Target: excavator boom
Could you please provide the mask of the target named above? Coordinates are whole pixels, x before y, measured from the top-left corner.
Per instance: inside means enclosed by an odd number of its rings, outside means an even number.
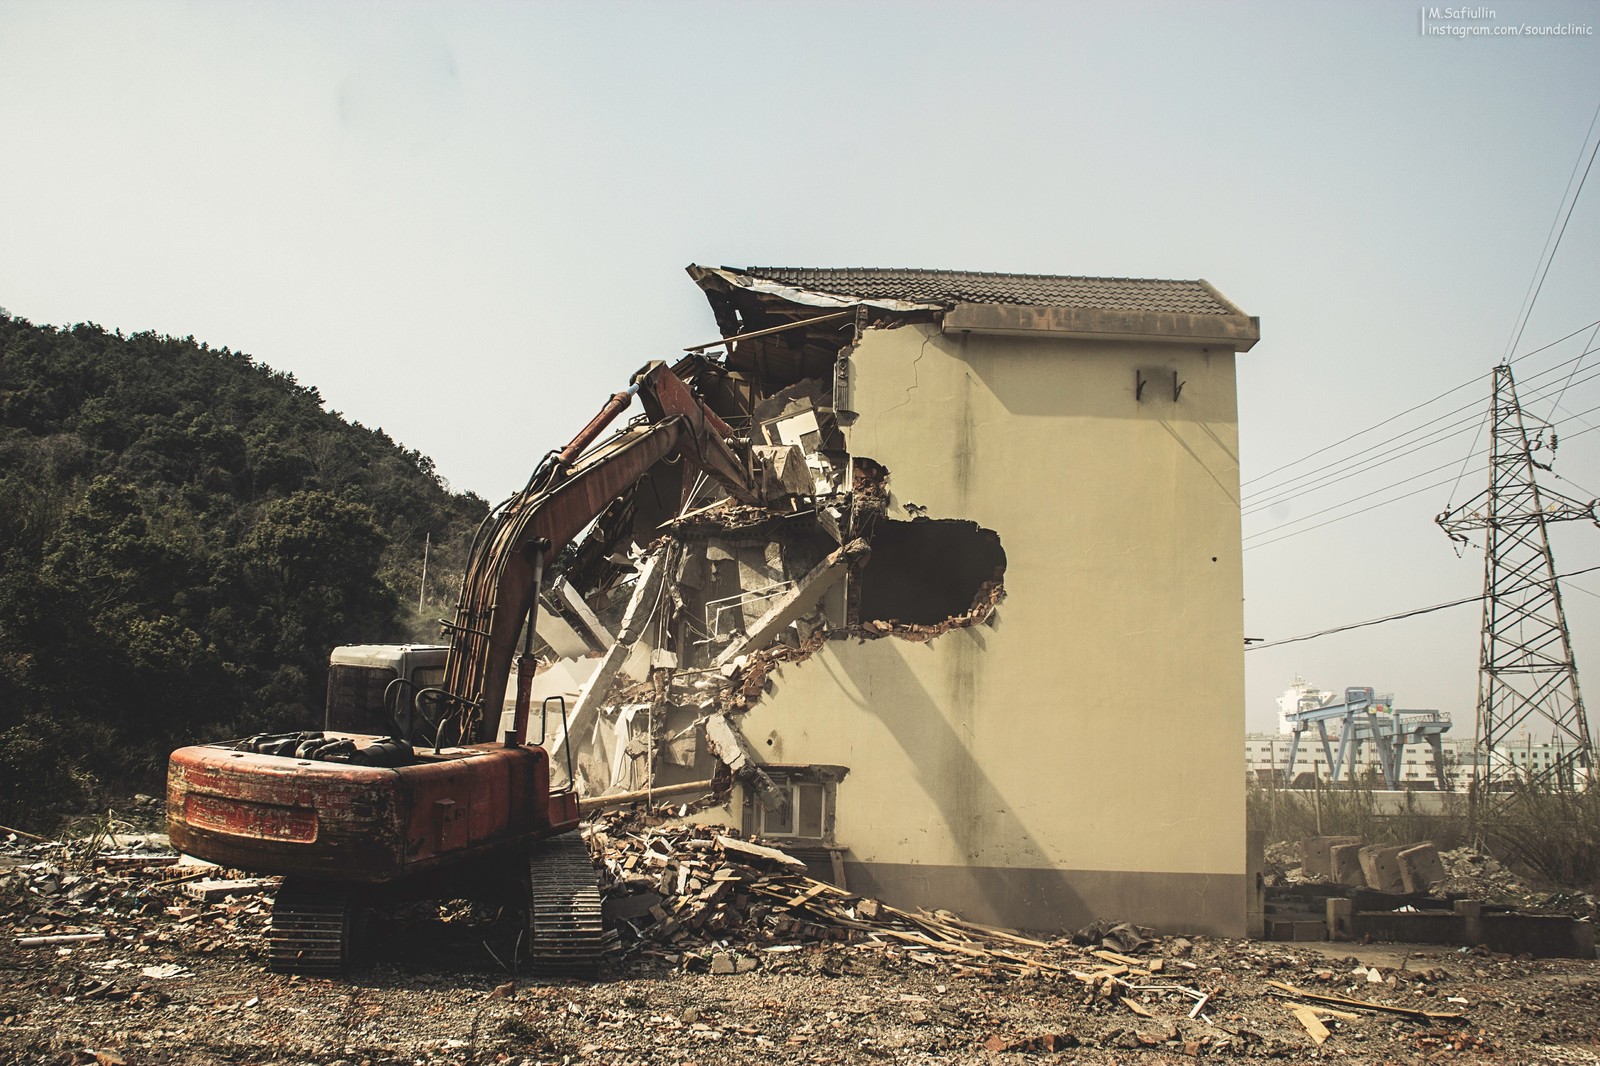
[[[624,491],[674,452],[722,483],[738,500],[757,502],[745,464],[727,443],[733,433],[664,362],[647,365],[570,443],[540,466],[526,488],[491,514],[472,547],[451,632],[442,685],[415,691],[417,709],[432,692],[445,711],[430,721],[432,750],[412,749],[413,722],[388,737],[343,733],[260,735],[239,742],[181,748],[168,761],[168,828],[173,843],[187,852],[233,866],[287,877],[274,905],[267,957],[279,969],[321,973],[349,965],[359,915],[404,897],[437,898],[521,882],[528,905],[527,952],[540,968],[593,968],[609,945],[592,864],[577,829],[578,799],[571,785],[551,793],[547,751],[524,743],[525,707],[519,704],[518,726],[509,743],[485,743],[501,712],[520,633],[534,620],[541,577],[548,562]],[[646,419],[595,443],[637,394],[645,404]],[[397,675],[384,691],[385,711],[392,691],[416,682]]]
[[[523,624],[533,624],[541,575],[549,561],[614,499],[658,462],[678,450],[745,502],[758,503],[743,465],[724,440],[733,431],[697,399],[665,363],[654,362],[634,376],[634,390],[617,394],[577,438],[557,455],[552,466],[500,510],[470,556],[456,615],[451,626],[444,688],[461,704],[477,712],[479,740],[495,739],[480,733],[498,722]],[[645,394],[662,414],[658,421],[625,429],[595,448],[588,445],[626,405],[620,401],[637,391]]]

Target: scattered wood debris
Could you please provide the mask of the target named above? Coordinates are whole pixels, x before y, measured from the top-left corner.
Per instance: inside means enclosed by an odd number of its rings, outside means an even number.
[[[629,936],[630,948],[693,968],[710,967],[712,972],[743,972],[727,955],[753,960],[780,948],[825,943],[850,943],[869,951],[899,945],[920,961],[940,961],[1014,974],[1048,971],[1077,976],[1088,983],[1107,973],[1080,974],[1067,965],[1040,957],[1041,953],[1072,950],[1069,941],[1048,942],[963,920],[947,911],[905,911],[812,877],[805,861],[782,850],[712,828],[689,825],[647,825],[634,814],[612,813],[594,823],[588,833],[589,846],[605,866],[607,907]],[[713,950],[713,946],[743,940],[743,953]]]
[[[1483,949],[1433,949],[1425,956],[1359,945],[1283,945],[1204,937],[1153,936],[1135,951],[1072,937],[992,928],[945,911],[910,911],[829,883],[827,858],[723,830],[673,824],[635,811],[610,815],[589,824],[590,845],[606,866],[606,903],[625,930],[626,950],[599,984],[535,980],[516,974],[507,950],[479,942],[496,918],[440,907],[383,919],[405,947],[354,978],[309,980],[266,972],[258,954],[272,883],[210,866],[190,868],[155,847],[116,844],[99,853],[20,838],[0,842],[0,957],[12,970],[0,999],[0,1046],[22,1049],[23,1061],[94,1062],[91,1051],[141,1061],[247,1058],[267,1040],[296,1060],[323,1061],[329,1018],[346,1011],[353,1021],[346,1061],[459,1061],[472,1040],[484,1060],[510,1063],[662,1061],[715,1043],[723,1061],[944,1061],[1005,1055],[1051,1055],[1097,1062],[1340,1056],[1346,1062],[1434,1061],[1463,1052],[1507,1056],[1506,1061],[1564,1061],[1553,1048],[1591,1049],[1600,992],[1592,961],[1521,959]],[[483,1003],[470,1018],[457,1011],[462,993],[476,989]]]

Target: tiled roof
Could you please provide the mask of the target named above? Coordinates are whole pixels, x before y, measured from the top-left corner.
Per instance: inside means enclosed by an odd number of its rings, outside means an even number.
[[[867,299],[892,299],[955,303],[997,303],[1107,310],[1206,315],[1242,315],[1241,311],[1203,280],[1169,280],[1037,275],[894,268],[825,268],[751,267],[724,269],[806,290]]]

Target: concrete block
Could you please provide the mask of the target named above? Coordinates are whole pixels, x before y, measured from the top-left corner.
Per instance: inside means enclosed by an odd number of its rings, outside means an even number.
[[[1325,933],[1328,940],[1352,940],[1353,901],[1347,898],[1330,898],[1325,901],[1326,913]]]
[[[1307,875],[1314,875],[1332,879],[1335,875],[1331,863],[1331,852],[1335,846],[1361,843],[1361,838],[1354,836],[1318,836],[1301,839],[1300,846],[1302,872]]]
[[[1246,831],[1246,895],[1245,900],[1246,936],[1255,939],[1263,939],[1265,927],[1265,883],[1263,873],[1264,862],[1265,830],[1254,829]]]
[[[1360,855],[1363,845],[1358,842],[1337,845],[1332,848],[1330,862],[1331,872],[1329,879],[1337,883],[1355,887],[1365,887],[1367,883],[1366,877],[1361,864]]]
[[[1432,842],[1425,842],[1408,847],[1399,853],[1398,858],[1405,891],[1412,893],[1426,893],[1432,884],[1445,879],[1445,872],[1436,847]]]
[[[1399,846],[1368,846],[1360,850],[1360,863],[1368,887],[1380,891],[1394,893],[1404,892],[1405,888],[1398,857],[1403,848]]]

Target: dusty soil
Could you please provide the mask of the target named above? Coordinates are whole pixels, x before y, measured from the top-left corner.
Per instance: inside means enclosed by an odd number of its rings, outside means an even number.
[[[532,979],[509,971],[516,939],[512,922],[457,907],[416,907],[384,924],[371,962],[338,980],[269,973],[261,950],[269,897],[261,890],[207,903],[188,898],[172,866],[98,865],[55,847],[14,843],[0,854],[0,980],[0,1063],[129,1064],[668,1063],[1008,1062],[1035,1059],[1090,1063],[1168,1063],[1231,1058],[1308,1062],[1600,1063],[1600,965],[1592,961],[1527,959],[1431,947],[1275,944],[1207,938],[1159,938],[1123,980],[1122,1000],[1074,975],[1108,970],[1107,961],[1063,940],[1034,955],[1040,967],[1017,976],[975,960],[969,966],[892,942],[788,944],[729,939],[683,955],[642,943],[592,981]],[[1362,1010],[1347,1018],[1321,1015],[1331,1035],[1320,1046],[1267,982],[1462,1017],[1421,1021]],[[102,941],[20,947],[18,937],[104,932]],[[736,959],[744,973],[709,973],[712,954]]]

